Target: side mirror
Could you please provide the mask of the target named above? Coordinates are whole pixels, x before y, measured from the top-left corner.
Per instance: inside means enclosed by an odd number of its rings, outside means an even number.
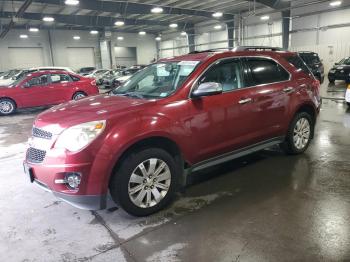
[[[223,90],[222,86],[220,83],[212,82],[201,83],[192,93],[191,96],[195,98],[197,97],[210,96],[220,94],[224,91]]]

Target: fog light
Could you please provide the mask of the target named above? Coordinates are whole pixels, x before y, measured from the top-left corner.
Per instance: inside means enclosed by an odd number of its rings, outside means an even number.
[[[79,186],[81,181],[81,175],[82,174],[73,172],[71,173],[63,173],[64,175],[64,179],[55,179],[55,183],[58,184],[64,184],[70,189],[78,189]]]
[[[77,189],[79,186],[81,181],[81,177],[80,173],[69,173],[67,174],[65,179],[68,187],[72,189]]]

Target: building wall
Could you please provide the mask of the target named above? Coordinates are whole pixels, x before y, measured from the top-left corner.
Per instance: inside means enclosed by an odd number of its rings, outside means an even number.
[[[114,46],[125,47],[136,47],[137,51],[137,63],[140,64],[148,64],[154,59],[157,57],[157,53],[155,37],[154,35],[146,34],[148,35],[141,36],[137,34],[129,33],[113,33],[112,36],[112,45]],[[125,40],[117,40],[118,35],[119,36],[123,36]],[[114,54],[113,57],[115,57]]]
[[[36,33],[29,32],[26,30],[11,30],[0,42],[0,71],[8,70],[8,47],[40,47],[43,49],[44,63],[48,66],[67,66],[67,58],[68,48],[73,47],[84,48],[86,47],[93,48],[94,52],[96,66],[101,68],[101,55],[98,35],[92,35],[87,31],[61,30],[50,30],[52,46],[52,56],[51,54],[49,42],[49,32],[46,30],[41,30]],[[137,34],[123,34],[124,38],[124,41],[117,41],[116,38],[117,34],[113,33],[112,38],[112,45],[127,47],[137,47],[137,64],[147,64],[156,57],[156,43],[153,35],[140,36]],[[26,39],[20,39],[19,34],[26,34],[30,37]],[[74,40],[73,36],[78,35],[82,38],[79,40]],[[112,64],[115,65],[114,60]],[[112,59],[114,57],[112,53]]]

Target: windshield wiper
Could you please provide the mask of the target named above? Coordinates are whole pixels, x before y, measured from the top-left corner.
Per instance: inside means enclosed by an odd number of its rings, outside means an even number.
[[[116,95],[123,96],[134,97],[142,99],[144,98],[141,94],[134,92],[128,92],[126,93],[113,93]]]

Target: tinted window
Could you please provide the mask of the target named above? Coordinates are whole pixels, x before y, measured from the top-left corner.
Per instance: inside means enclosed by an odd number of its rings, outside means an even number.
[[[32,78],[32,79],[28,81],[30,82],[28,82],[30,86],[41,86],[46,85],[48,84],[49,76],[47,75],[40,75],[42,76]]]
[[[320,60],[318,54],[314,53],[299,53],[299,55],[303,60],[306,64],[311,64],[320,63]]]
[[[251,71],[251,74],[254,85],[266,84],[271,83],[285,81],[289,79],[289,74],[287,71],[274,61],[272,60],[261,58],[247,58],[247,64]]]
[[[297,55],[293,55],[293,56],[286,57],[287,61],[292,65],[298,69],[301,70],[307,74],[310,74],[310,70],[309,69],[302,59]]]
[[[210,82],[220,83],[223,87],[223,91],[228,91],[244,87],[243,82],[242,71],[241,64],[239,60],[229,61],[224,61],[212,67],[203,75],[199,81],[199,84]]]
[[[59,83],[70,82],[71,80],[71,79],[68,75],[64,74],[51,74],[51,82],[54,83]]]
[[[69,76],[71,77],[73,81],[79,81],[80,79],[81,78],[71,75]]]

